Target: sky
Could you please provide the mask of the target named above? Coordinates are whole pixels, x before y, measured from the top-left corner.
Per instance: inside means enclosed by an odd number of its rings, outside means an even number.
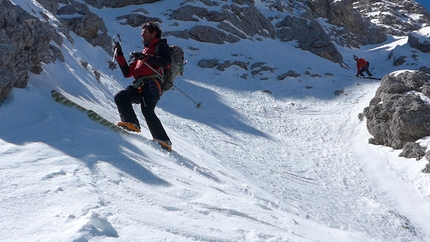
[[[40,75],[30,74],[28,87],[14,90],[0,107],[0,219],[0,241],[296,241],[380,241],[430,241],[430,177],[420,172],[428,162],[424,158],[420,160],[399,158],[400,150],[368,144],[369,135],[365,121],[358,120],[358,115],[368,105],[380,83],[376,80],[354,78],[355,70],[342,68],[336,64],[295,48],[293,43],[283,43],[266,39],[259,41],[244,40],[234,44],[213,45],[169,36],[169,43],[184,47],[187,61],[184,76],[179,77],[174,84],[203,106],[197,110],[194,103],[176,89],[166,92],[160,100],[156,111],[173,143],[173,152],[164,151],[152,141],[148,130],[144,127],[141,134],[120,134],[90,120],[83,111],[54,102],[50,90],[56,90],[83,107],[94,110],[112,122],[120,121],[113,96],[132,82],[124,78],[119,69],[109,70],[105,59],[112,59],[99,47],[94,47],[71,32],[74,44],[65,39],[62,48],[65,61],[42,65],[44,70]],[[395,68],[386,58],[392,51],[395,56],[416,54],[407,44],[407,37],[391,38],[384,43],[352,50],[338,47],[343,56],[358,54],[375,63],[370,70],[380,78],[395,71],[424,65],[430,61],[429,53],[417,55],[413,65],[409,62]],[[117,9],[114,13],[107,9],[90,9],[103,18],[110,33],[121,33],[124,53],[140,49],[140,29],[120,24],[115,18],[139,8],[133,6]],[[260,49],[266,50],[265,65],[276,68],[274,72],[264,71],[253,78],[249,70],[233,66],[223,71],[199,68],[197,64],[201,59],[237,60],[252,64],[262,61]],[[144,7],[151,15],[163,17],[162,9],[179,7],[161,1]],[[32,14],[42,11],[32,0],[16,2]],[[278,81],[277,76],[291,69],[303,75]],[[175,29],[163,18],[163,31]],[[145,123],[138,107],[134,106],[140,122]],[[102,73],[99,82],[94,77],[94,69]],[[86,69],[81,66],[82,59],[90,63]],[[353,58],[345,60],[349,66],[354,66]],[[289,55],[279,55],[278,49],[283,49]],[[424,138],[419,142],[426,145],[430,139]],[[306,71],[321,77],[305,75]]]
[[[416,0],[416,2],[420,3],[420,4],[426,8],[426,9],[430,11],[430,1],[426,0]]]

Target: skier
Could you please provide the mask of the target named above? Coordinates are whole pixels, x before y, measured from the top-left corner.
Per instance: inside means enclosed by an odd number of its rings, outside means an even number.
[[[353,55],[354,60],[358,63],[356,64],[357,68],[357,72],[356,76],[358,77],[360,74],[360,76],[364,76],[363,72],[366,72],[369,77],[371,77],[373,76],[369,70],[369,62],[362,58],[359,58],[355,55]]]
[[[140,52],[132,52],[129,56],[133,59],[129,65],[126,61],[120,43],[116,42],[114,46],[114,52],[117,54],[116,59],[124,77],[134,77],[133,85],[128,86],[125,90],[119,91],[114,98],[120,115],[121,121],[118,125],[128,130],[135,132],[140,132],[140,125],[131,104],[140,104],[142,112],[153,139],[161,145],[164,150],[172,151],[172,144],[163,126],[154,111],[157,103],[162,94],[160,76],[154,72],[166,67],[171,64],[171,57],[168,45],[161,40],[162,31],[156,22],[147,22],[142,25],[142,30],[141,35],[143,39],[144,49]]]

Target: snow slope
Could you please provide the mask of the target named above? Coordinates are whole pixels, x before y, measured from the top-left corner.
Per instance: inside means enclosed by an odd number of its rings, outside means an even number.
[[[118,134],[89,120],[84,112],[55,103],[50,96],[51,89],[58,90],[82,106],[96,111],[113,122],[119,119],[112,96],[132,81],[123,78],[119,69],[109,70],[105,60],[112,58],[98,47],[93,47],[73,33],[74,45],[66,40],[61,48],[66,61],[43,66],[44,72],[39,75],[32,74],[27,88],[14,90],[0,108],[0,187],[0,241],[430,241],[430,178],[421,172],[428,161],[398,158],[399,150],[369,145],[365,121],[360,121],[358,115],[367,105],[379,85],[377,81],[352,78],[355,72],[352,54],[368,59],[373,66],[375,75],[381,76],[395,70],[387,58],[391,50],[395,55],[413,55],[404,38],[391,38],[384,44],[354,49],[340,49],[351,70],[347,70],[313,55],[295,48],[293,43],[281,43],[273,40],[255,41],[245,40],[235,44],[213,45],[169,37],[169,42],[184,47],[188,61],[184,77],[178,78],[175,84],[203,106],[197,110],[194,103],[178,91],[170,91],[164,94],[156,110],[173,142],[174,152],[165,152],[151,141],[149,131],[144,128],[141,134]],[[121,25],[115,21],[115,16],[134,10],[140,6],[131,6],[120,9],[91,9],[104,18],[111,34],[121,33],[125,52],[141,49],[139,29]],[[253,77],[250,71],[232,66],[224,71],[198,68],[197,63],[200,59],[239,60],[253,63],[262,61],[262,49],[266,65],[276,67],[276,71]],[[311,78],[308,74],[280,81],[275,77],[291,69],[299,73],[308,72],[322,76]],[[416,69],[430,61],[428,54],[419,53],[418,60],[406,64],[400,68]],[[144,6],[152,14],[160,17],[167,1]],[[13,1],[26,9],[40,10],[34,1]],[[162,27],[165,32],[173,27],[164,19]],[[99,82],[94,77],[93,68],[102,74]],[[80,64],[82,60],[90,63],[86,70]],[[144,124],[140,110],[136,105],[136,111]],[[250,75],[247,79],[240,78],[244,74]]]

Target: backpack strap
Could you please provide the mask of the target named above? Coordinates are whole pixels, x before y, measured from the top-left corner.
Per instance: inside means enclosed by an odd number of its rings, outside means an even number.
[[[167,39],[163,38],[165,39],[160,39],[160,41],[154,46],[155,48],[155,54],[158,55],[159,53],[159,48],[160,44],[163,44],[164,43],[169,49],[170,47],[167,42]],[[163,70],[163,72],[160,74],[163,74],[164,77],[164,71],[165,68],[169,68],[171,66],[169,65],[164,68],[162,67],[159,68]]]
[[[150,66],[147,62],[142,62],[153,71],[155,72],[155,74],[150,76],[146,76],[149,78],[154,78],[152,77],[158,78],[162,81],[163,80],[164,70],[164,69],[160,67],[161,71],[158,71],[154,68]]]
[[[169,45],[167,43],[167,39],[163,38],[165,39],[160,39],[160,41],[154,46],[155,48],[155,54],[157,54],[158,56],[159,50],[159,45],[163,43],[167,45],[169,48]]]

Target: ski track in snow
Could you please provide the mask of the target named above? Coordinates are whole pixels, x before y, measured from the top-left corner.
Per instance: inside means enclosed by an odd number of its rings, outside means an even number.
[[[233,97],[232,103],[242,104],[234,110],[240,110],[244,120],[249,120],[251,126],[271,134],[284,133],[285,137],[268,138],[244,136],[235,138],[244,142],[240,143],[222,143],[227,138],[219,137],[210,142],[219,142],[211,147],[218,147],[212,151],[220,161],[233,161],[232,165],[255,179],[274,194],[280,194],[281,201],[266,201],[275,206],[291,209],[303,217],[315,219],[331,227],[363,233],[378,241],[403,241],[407,238],[413,238],[423,242],[427,236],[405,216],[392,209],[397,203],[388,199],[378,188],[373,176],[365,171],[366,164],[359,163],[353,147],[356,133],[348,127],[361,125],[358,116],[364,107],[362,100],[370,100],[374,93],[374,89],[361,87],[351,91],[348,95],[326,103],[313,100],[307,101],[298,100],[297,103],[281,102],[254,96],[267,95],[263,93],[254,93]],[[220,147],[231,152],[220,153],[216,151]],[[255,100],[262,100],[267,104],[255,103]],[[237,151],[244,154],[238,156]],[[227,122],[223,126],[230,126]]]
[[[60,132],[52,142],[48,133],[31,142],[18,141],[31,129],[25,128],[17,133],[18,137],[3,132],[2,136],[12,142],[2,141],[2,160],[24,159],[4,165],[0,168],[12,177],[3,176],[2,197],[3,217],[25,222],[12,226],[1,226],[20,233],[2,234],[12,240],[34,235],[37,240],[70,238],[77,241],[120,240],[158,240],[164,237],[171,241],[272,241],[282,240],[305,241],[331,241],[339,236],[347,241],[404,241],[412,237],[417,241],[424,241],[427,235],[409,218],[397,210],[397,202],[386,196],[363,160],[358,157],[354,149],[358,127],[364,125],[357,117],[373,94],[377,84],[368,84],[349,89],[346,94],[332,100],[324,101],[313,99],[277,100],[262,91],[236,93],[223,90],[224,98],[234,105],[236,119],[217,118],[221,128],[216,130],[204,124],[185,119],[167,119],[168,113],[160,112],[167,128],[174,128],[175,151],[168,154],[148,139],[149,131],[144,129],[141,134],[120,135],[88,120],[85,114],[69,107],[64,107],[52,101],[43,113],[23,122],[23,127],[32,127],[25,122],[33,123],[35,128],[50,125]],[[306,230],[313,222],[317,232],[311,233]],[[17,101],[16,106],[25,105],[26,99]],[[93,147],[89,150],[78,150],[84,145]],[[325,238],[314,238],[319,233],[325,234]],[[57,151],[48,151],[50,146],[57,147]],[[70,133],[64,129],[63,124],[74,132]],[[56,225],[46,228],[48,222]],[[90,146],[93,141],[100,143]],[[341,231],[349,231],[347,236]],[[238,126],[237,120],[244,123]]]

